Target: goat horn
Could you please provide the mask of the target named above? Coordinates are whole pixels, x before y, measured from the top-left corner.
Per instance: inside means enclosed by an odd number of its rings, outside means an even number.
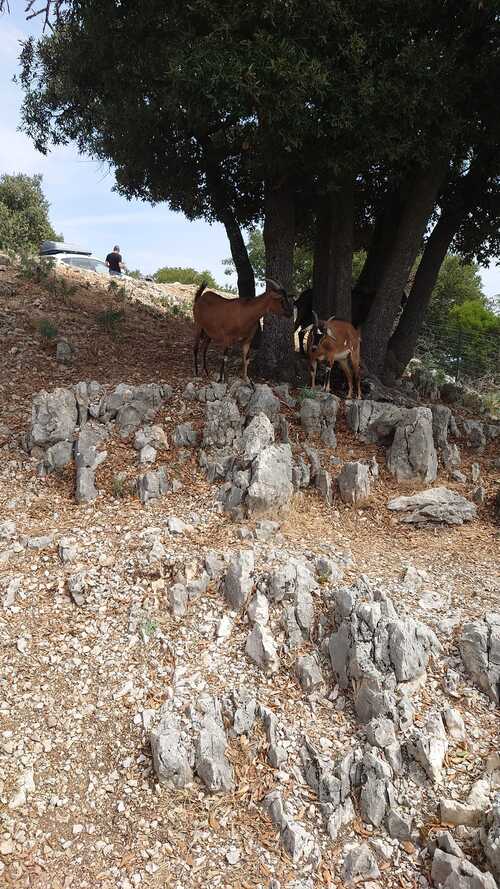
[[[266,283],[269,289],[279,292],[283,290],[283,287],[272,279],[268,278],[266,278]]]

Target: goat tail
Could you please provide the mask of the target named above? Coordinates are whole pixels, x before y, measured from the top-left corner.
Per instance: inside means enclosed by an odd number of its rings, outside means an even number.
[[[202,281],[202,282],[197,289],[195,295],[194,299],[194,303],[196,303],[199,298],[206,287],[207,286],[205,281]]]

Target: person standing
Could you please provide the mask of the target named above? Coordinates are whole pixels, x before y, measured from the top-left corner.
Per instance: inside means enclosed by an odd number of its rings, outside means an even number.
[[[122,256],[121,255],[119,246],[115,245],[112,252],[109,253],[106,257],[106,265],[108,266],[110,275],[121,275],[123,266]]]

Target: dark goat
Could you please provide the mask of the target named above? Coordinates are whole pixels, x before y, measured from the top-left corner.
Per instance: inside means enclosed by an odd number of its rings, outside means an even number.
[[[305,355],[304,344],[305,330],[313,324],[313,292],[312,288],[308,288],[301,293],[295,302],[296,318],[294,328],[294,332],[298,332],[300,353]]]

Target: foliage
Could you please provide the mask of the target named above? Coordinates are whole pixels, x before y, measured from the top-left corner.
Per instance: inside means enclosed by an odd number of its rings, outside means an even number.
[[[113,476],[112,483],[112,496],[117,499],[120,499],[125,497],[127,493],[127,481],[126,477],[124,473],[118,473]]]
[[[157,270],[153,276],[154,280],[158,283],[178,283],[190,285],[194,284],[198,285],[204,282],[210,287],[217,288],[217,284],[211,273],[207,270],[199,272],[192,268],[174,267],[164,267]]]
[[[38,323],[38,328],[41,338],[47,342],[51,342],[57,337],[58,333],[58,329],[54,325],[49,319],[43,319]]]
[[[38,251],[41,242],[46,239],[58,239],[48,219],[49,205],[43,194],[41,185],[42,181],[42,175],[29,176],[22,174],[9,175],[5,174],[0,177],[0,248],[8,252],[18,254]]]
[[[448,254],[445,258],[438,275],[432,294],[431,300],[425,317],[425,326],[427,330],[434,326],[442,326],[447,323],[451,309],[467,301],[480,301],[484,303],[485,299],[482,289],[481,278],[477,266],[471,263],[465,263],[458,255]]]
[[[38,258],[26,253],[21,253],[20,257],[19,270],[20,276],[25,280],[31,281],[42,284],[47,284],[54,268],[54,261],[50,258]]]
[[[97,321],[102,328],[113,337],[117,336],[119,325],[124,321],[125,314],[123,310],[108,309],[100,312],[97,316]]]
[[[128,276],[137,280],[142,280],[143,276],[140,270],[138,269],[134,269],[136,270],[127,270],[127,274]]]
[[[383,290],[375,288],[371,316],[371,361],[382,362],[399,305],[400,282],[417,251],[426,223],[438,215],[441,192],[455,194],[455,186],[476,156],[487,158],[488,175],[477,190],[472,215],[467,208],[457,214],[468,221],[457,238],[456,250],[478,254],[485,239],[499,251],[498,218],[499,71],[497,50],[500,27],[496,4],[468,0],[460,4],[391,0],[370,4],[347,0],[343,3],[255,0],[216,3],[146,0],[139,5],[110,0],[85,0],[70,4],[55,28],[40,41],[27,41],[22,54],[23,126],[40,150],[75,139],[79,149],[113,166],[119,192],[154,203],[164,201],[190,218],[227,221],[228,215],[239,229],[261,223],[277,185],[314,216],[322,198],[354,187],[354,205],[344,212],[371,228],[394,191],[400,200],[401,220],[384,253]],[[429,187],[429,207],[412,184],[426,179],[436,187]],[[301,261],[299,287],[311,278]],[[392,249],[398,240],[407,242],[404,250]],[[279,268],[282,257],[273,256],[270,265]],[[346,241],[342,264],[351,247]],[[423,217],[417,226],[411,212]]]
[[[295,291],[298,295],[304,290],[312,286],[313,264],[313,257],[311,249],[305,245],[296,244],[294,252],[294,263],[293,286]],[[246,246],[249,258],[255,274],[256,281],[263,285],[265,279],[265,269],[266,263],[265,248],[262,230],[258,227],[249,230]],[[353,284],[355,283],[360,273],[366,258],[366,252],[361,250],[353,253]],[[223,260],[226,275],[234,274],[235,269],[234,262],[230,257]]]
[[[317,390],[313,390],[307,387],[305,387],[298,390],[298,400],[300,404],[307,399],[316,399],[318,396]]]
[[[127,293],[126,288],[124,284],[120,284],[113,278],[111,278],[108,285],[108,291],[112,294],[114,298],[121,302],[125,303],[127,299]]]
[[[433,365],[452,375],[472,379],[480,378],[487,374],[500,375],[500,315],[494,309],[494,301],[488,301],[482,291],[481,279],[476,265],[463,262],[459,257],[449,254],[442,265],[426,316],[419,344],[419,353],[426,356]]]
[[[60,300],[63,304],[67,305],[71,303],[71,299],[76,293],[79,287],[75,284],[71,284],[62,277],[53,274],[47,281],[46,285],[49,292],[52,296]]]

